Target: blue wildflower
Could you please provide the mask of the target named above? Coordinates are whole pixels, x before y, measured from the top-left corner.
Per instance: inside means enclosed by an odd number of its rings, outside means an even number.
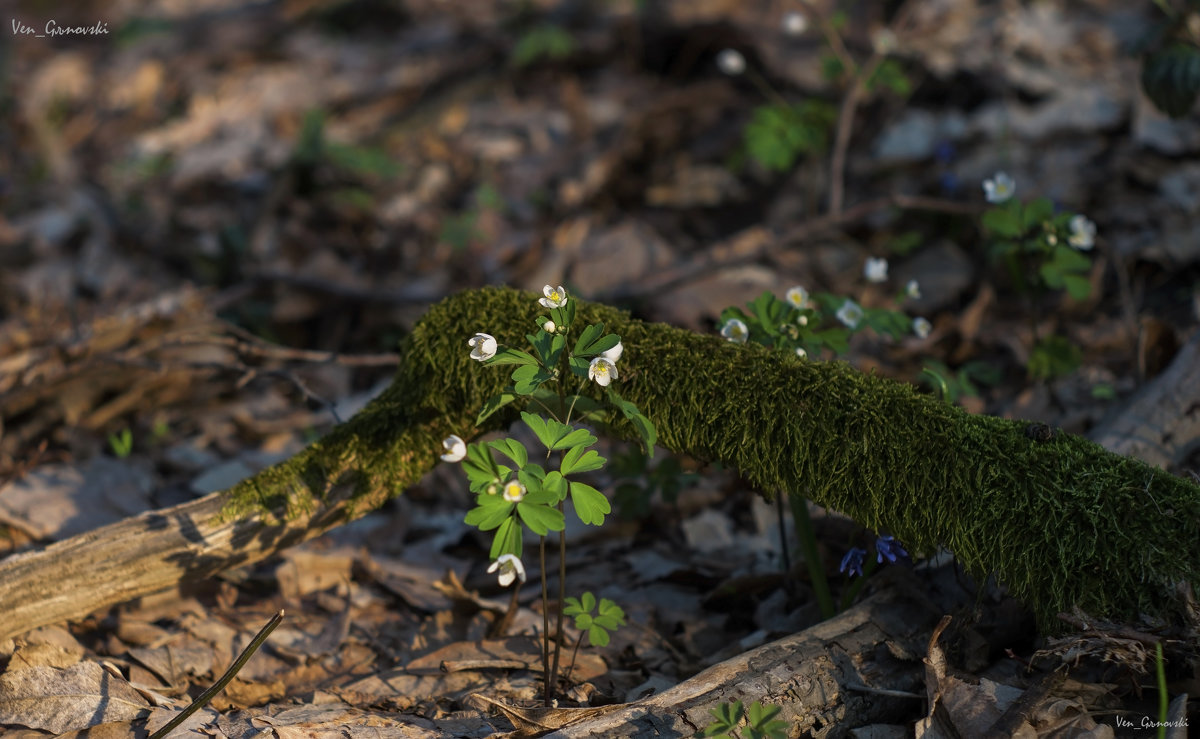
[[[879,536],[876,542],[877,558],[877,563],[881,563],[886,559],[891,563],[895,563],[899,557],[907,558],[910,554],[890,535]]]
[[[840,565],[840,571],[851,576],[861,576],[863,573],[863,564],[866,550],[856,547],[852,547],[843,558]]]

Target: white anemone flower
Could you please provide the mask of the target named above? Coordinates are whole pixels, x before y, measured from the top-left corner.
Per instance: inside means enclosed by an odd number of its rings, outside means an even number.
[[[718,54],[717,63],[720,70],[725,74],[731,76],[737,76],[743,73],[746,67],[746,62],[744,57],[741,53],[734,49],[725,49]]]
[[[836,317],[847,327],[853,329],[857,327],[865,315],[863,309],[857,304],[851,300],[847,299],[836,313]]]
[[[555,333],[557,327],[555,323],[550,320],[546,320],[542,326],[543,329],[546,333],[551,334]]]
[[[782,23],[784,31],[789,35],[802,35],[808,28],[808,18],[801,12],[792,11],[785,14]]]
[[[507,587],[517,580],[523,584],[526,580],[526,572],[521,560],[512,554],[503,554],[489,566],[488,571],[490,573],[499,571],[498,580],[501,587]]]
[[[521,501],[525,495],[527,490],[524,484],[516,480],[512,480],[504,484],[503,491],[503,496],[505,500],[512,503],[516,503]]]
[[[544,297],[538,300],[539,304],[546,308],[550,309],[561,308],[566,304],[567,298],[567,293],[562,286],[554,287],[548,284],[543,287]]]
[[[601,353],[599,356],[607,360],[614,365],[619,360],[623,353],[623,344],[619,341],[615,346],[606,351]]]
[[[494,357],[498,349],[498,345],[496,339],[491,335],[484,333],[478,333],[469,340],[468,344],[471,349],[471,358],[482,362]]]
[[[797,357],[803,359],[807,359],[807,354],[806,350],[802,347],[797,347],[795,351]]]
[[[810,307],[810,299],[808,291],[804,287],[798,286],[794,286],[787,291],[785,295],[787,302],[797,309],[804,309]]]
[[[912,326],[914,333],[918,338],[923,339],[927,338],[931,332],[932,326],[928,320],[922,317],[913,318]]]
[[[989,203],[996,204],[1000,204],[1009,200],[1013,195],[1015,191],[1015,182],[1007,173],[1000,171],[995,174],[993,178],[983,181],[983,187],[986,199]]]
[[[905,289],[905,292],[908,297],[912,299],[921,299],[921,294],[919,284],[917,280],[914,279],[907,282]]]
[[[465,457],[467,452],[465,442],[458,435],[450,435],[442,441],[444,452],[440,457],[443,462],[455,463],[460,461]]]
[[[720,330],[720,334],[728,340],[737,343],[745,343],[748,339],[749,335],[749,331],[745,323],[739,319],[734,318],[727,321]]]
[[[1068,243],[1077,250],[1086,251],[1093,249],[1096,232],[1096,224],[1083,215],[1074,215],[1069,222],[1069,232]]]
[[[864,266],[864,275],[867,281],[874,283],[882,283],[887,280],[888,268],[888,261],[884,258],[868,258]]]
[[[610,360],[603,356],[598,356],[593,358],[589,366],[588,377],[602,386],[608,386],[612,380],[617,378],[618,374],[614,363]]]

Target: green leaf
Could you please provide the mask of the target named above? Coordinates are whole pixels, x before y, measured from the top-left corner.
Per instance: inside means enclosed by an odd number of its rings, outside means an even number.
[[[582,333],[574,348],[573,353],[576,357],[590,357],[601,353],[615,346],[620,341],[620,337],[615,334],[603,335],[604,327],[603,323],[591,325]]]
[[[489,555],[490,559],[494,561],[504,554],[511,554],[520,558],[522,550],[522,530],[515,517],[510,516],[498,529],[495,534]]]
[[[1023,231],[1028,232],[1039,226],[1043,223],[1052,219],[1054,210],[1053,203],[1049,198],[1041,197],[1025,205],[1020,209]]]
[[[514,392],[520,395],[531,395],[536,388],[546,381],[553,379],[553,375],[536,365],[526,365],[518,368],[512,374]]]
[[[1027,369],[1033,378],[1041,380],[1048,380],[1057,378],[1072,373],[1079,365],[1082,358],[1082,351],[1063,336],[1051,336],[1038,343],[1032,350]]]
[[[506,390],[491,397],[486,401],[475,423],[476,426],[481,426],[483,422],[501,408],[515,400],[519,396],[510,389]]]
[[[567,597],[565,600],[565,605],[563,611],[564,615],[569,616],[575,616],[584,613],[579,599],[572,597]]]
[[[586,591],[582,597],[581,602],[584,612],[589,613],[596,607],[596,601],[594,596],[590,591]]]
[[[1084,272],[1089,270],[1091,266],[1091,260],[1083,254],[1068,246],[1059,245],[1055,250],[1053,256],[1054,263],[1064,272]]]
[[[550,428],[549,420],[524,411],[520,415],[522,419],[540,441],[547,449],[551,448],[556,438],[555,431]]]
[[[591,645],[601,647],[607,646],[610,642],[608,631],[597,624],[592,624],[587,631],[589,640]]]
[[[656,426],[638,410],[636,404],[625,400],[611,387],[608,392],[609,402],[618,409],[626,419],[630,421],[638,432],[647,455],[652,454],[657,440]]]
[[[569,329],[573,324],[576,313],[576,302],[574,298],[568,298],[566,305],[560,309],[563,320],[558,324],[565,329]],[[564,343],[565,346],[565,338]]]
[[[591,525],[601,525],[606,515],[611,512],[611,507],[604,495],[594,488],[583,483],[572,481],[570,485],[570,493],[576,514],[583,523]]]
[[[586,347],[598,339],[603,335],[604,327],[603,323],[588,325],[581,333],[575,344],[572,354],[577,357],[582,356]]]
[[[848,342],[850,334],[850,330],[843,328],[836,328],[812,333],[812,338],[830,349],[836,354],[842,354],[848,351]]]
[[[541,363],[546,366],[553,366],[548,358],[551,352],[552,337],[544,331],[540,331],[535,334],[527,334],[525,338],[529,341]]]
[[[617,604],[607,598],[602,598],[599,604],[598,614],[595,619],[596,623],[610,630],[614,630],[625,624],[625,613]]]
[[[1142,86],[1147,95],[1158,108],[1172,118],[1181,118],[1190,112],[1200,91],[1200,49],[1190,44],[1177,42],[1157,51],[1147,54],[1143,60],[1141,79]]]
[[[568,475],[602,468],[607,460],[599,455],[595,450],[587,449],[583,446],[576,446],[568,451],[563,457],[560,467],[561,475]]]
[[[598,440],[586,429],[575,429],[555,441],[550,449],[557,450],[586,446],[593,444]]]
[[[710,737],[735,729],[741,717],[743,710],[742,701],[735,701],[731,703],[723,703],[708,711],[715,721],[704,729],[703,735]]]
[[[1063,278],[1067,292],[1074,299],[1080,301],[1086,300],[1091,294],[1091,282],[1085,277],[1074,275],[1064,275]]]
[[[491,496],[484,493],[488,498],[499,498],[499,502],[495,504],[482,504],[468,512],[464,520],[467,525],[475,526],[482,531],[492,530],[502,525],[504,521],[510,517],[513,504],[504,500],[499,495]]]
[[[550,471],[542,481],[542,490],[552,496],[555,504],[563,501],[567,497],[568,491],[568,487],[567,482],[559,471]]]
[[[528,461],[528,454],[526,448],[519,441],[509,438],[488,442],[488,446],[493,449],[511,459],[518,468],[525,466]]]
[[[491,358],[483,363],[488,366],[513,364],[526,365],[539,365],[538,359],[527,353],[516,349],[508,348],[502,348]]]
[[[546,359],[546,365],[552,368],[557,367],[562,353],[566,346],[566,337],[561,334],[555,334],[551,342],[549,355]]]
[[[582,378],[588,376],[590,361],[584,357],[572,356],[569,360],[569,365],[571,370],[574,375]]]
[[[545,504],[530,503],[523,499],[517,506],[517,510],[522,520],[532,531],[540,536],[545,536],[549,530],[562,531],[565,525],[563,513]]]
[[[1001,206],[984,211],[981,221],[986,229],[996,235],[1007,238],[1018,238],[1022,233],[1021,224],[1017,214],[1013,209]]]

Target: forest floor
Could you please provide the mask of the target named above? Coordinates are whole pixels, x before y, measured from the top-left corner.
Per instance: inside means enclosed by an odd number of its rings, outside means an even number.
[[[152,0],[114,4],[18,1],[0,66],[0,493],[0,557],[49,544],[141,512],[221,490],[303,448],[388,386],[403,338],[431,303],[459,290],[500,283],[539,292],[548,283],[650,320],[717,334],[725,310],[794,287],[928,320],[928,331],[856,331],[838,357],[861,369],[942,393],[971,412],[1025,419],[1085,435],[1120,414],[1200,330],[1200,120],[1166,118],[1140,91],[1137,46],[1161,14],[1151,1],[854,3],[714,0],[485,2],[481,0]],[[513,729],[510,719],[469,696],[534,704],[540,697],[541,587],[532,571],[506,639],[489,636],[509,597],[488,571],[488,538],[462,521],[472,499],[459,467],[444,465],[380,510],[265,561],[0,643],[0,735],[148,735],[219,678],[263,624],[282,608],[286,621],[184,733],[197,736],[484,736]],[[623,605],[628,621],[607,646],[581,648],[560,705],[597,706],[645,698],[741,653],[820,623],[808,571],[797,559],[791,525],[731,470],[604,440],[609,466],[592,483],[614,499],[614,519],[601,529],[569,528],[571,592],[591,591]],[[957,670],[1023,691],[1068,662],[1070,685],[1040,696],[1024,717],[1037,736],[1123,736],[1157,714],[1153,641],[1089,632],[1050,642],[997,586],[973,587],[942,555],[863,589],[917,588],[955,612],[951,656]],[[1077,213],[1096,225],[1095,241],[1056,257],[1041,219],[1023,234],[1045,252],[1006,261],[983,182],[1010,174],[1018,203],[1045,197],[1060,240],[1081,233]],[[851,583],[837,567],[846,551],[880,535],[814,506],[818,548],[838,598]],[[929,706],[903,697],[874,735],[910,736]],[[1188,477],[1200,472],[1200,450],[1186,437],[1151,462]],[[912,636],[917,651],[903,672],[921,695],[931,625]],[[1195,662],[1171,668],[1170,696],[1200,693]],[[842,715],[812,735],[845,737],[862,723]],[[978,696],[966,702],[1001,712],[1011,703]],[[47,35],[46,28],[92,27],[92,34]],[[1054,261],[1070,279],[1056,283],[1040,266]],[[834,360],[828,345],[808,359]],[[128,689],[112,700],[113,677]]]

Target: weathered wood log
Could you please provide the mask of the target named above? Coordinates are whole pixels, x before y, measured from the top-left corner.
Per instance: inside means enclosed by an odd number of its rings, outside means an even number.
[[[838,739],[854,728],[879,723],[908,723],[924,704],[924,650],[932,628],[942,614],[919,594],[923,590],[913,573],[897,568],[882,574],[880,591],[828,621],[723,661],[660,693],[630,703],[592,708],[570,709],[508,709],[484,696],[474,696],[477,704],[504,711],[517,727],[535,731],[556,730],[546,736],[561,739],[592,737],[692,736],[713,721],[708,709],[739,700],[746,706],[755,701],[783,708],[777,718],[790,724],[789,734]]]
[[[1054,615],[1076,604],[1095,617],[1121,621],[1142,612],[1172,614],[1180,607],[1176,586],[1200,580],[1200,487],[1073,435],[1045,436],[1021,422],[968,414],[903,384],[857,372],[844,363],[807,361],[658,324],[646,324],[605,306],[580,304],[580,321],[605,323],[624,340],[619,390],[658,425],[659,443],[667,449],[733,465],[761,489],[804,495],[898,539],[918,553],[946,545],[974,575],[994,573],[1035,610],[1043,629],[1060,628]],[[505,368],[482,367],[468,357],[466,340],[479,330],[493,334],[503,343],[520,346],[540,310],[531,294],[504,289],[485,289],[458,294],[432,307],[407,340],[394,384],[359,414],[291,459],[212,497],[142,516],[0,562],[0,636],[81,616],[97,608],[263,557],[364,513],[419,480],[438,460],[442,438],[453,433],[465,438],[510,424],[516,410],[498,413],[476,427],[478,409],[509,382]],[[619,419],[612,431],[632,438],[634,429]],[[599,395],[600,389],[583,380],[582,392]]]
[[[1090,438],[1115,453],[1133,456],[1150,464],[1167,468],[1181,466],[1200,446],[1200,331],[1196,331],[1182,347],[1166,370],[1154,381],[1141,388],[1125,403],[1088,434]]]

